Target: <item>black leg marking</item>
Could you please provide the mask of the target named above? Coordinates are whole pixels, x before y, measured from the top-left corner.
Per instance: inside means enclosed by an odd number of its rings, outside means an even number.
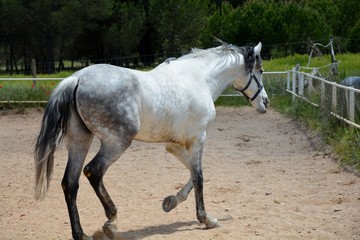
[[[203,192],[203,182],[202,165],[201,161],[202,153],[202,147],[201,145],[198,152],[194,152],[193,155],[193,162],[190,169],[193,186],[195,195],[196,205],[196,210],[197,218],[200,222],[205,224],[206,228],[213,228],[219,226],[218,223],[217,219],[207,215],[205,208]]]
[[[192,173],[192,177],[196,203],[196,211],[198,220],[202,223],[206,223],[206,219],[207,215],[205,210],[203,194],[203,178],[201,166],[201,162],[199,162],[199,164],[195,166],[193,166]]]
[[[76,202],[79,185],[78,182],[80,174],[79,173],[75,176],[74,176],[70,173],[75,173],[71,170],[70,170],[72,165],[70,160],[69,160],[62,182],[62,186],[64,194],[68,209],[72,231],[72,235],[75,240],[79,240],[83,238],[83,236],[85,236],[80,223],[80,220],[77,208]]]
[[[95,161],[91,161],[84,169],[84,173],[88,179],[93,188],[95,192],[102,204],[104,208],[105,212],[106,215],[109,220],[113,220],[116,216],[117,212],[116,206],[115,205],[111,199],[103,183],[103,176],[105,172],[105,171],[102,166],[97,165]]]

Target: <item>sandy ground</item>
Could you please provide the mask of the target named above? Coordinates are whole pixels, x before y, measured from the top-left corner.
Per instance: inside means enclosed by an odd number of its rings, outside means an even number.
[[[327,151],[316,149],[317,140],[302,130],[291,120],[271,110],[265,115],[258,114],[250,107],[237,108],[218,108],[216,120],[209,132],[203,158],[205,203],[208,213],[218,218],[222,227],[205,231],[196,219],[193,191],[189,196],[188,200],[169,213],[163,212],[161,206],[162,198],[174,194],[188,181],[189,173],[174,157],[166,152],[163,144],[154,144],[134,142],[130,149],[110,168],[105,178],[105,183],[114,201],[118,207],[118,234],[120,239],[277,239],[360,239],[360,181],[356,174],[342,170]],[[35,201],[33,197],[33,160],[32,155],[34,139],[38,131],[42,114],[41,110],[28,110],[24,113],[0,115],[0,239],[71,239],[71,229],[60,183],[67,158],[66,150],[64,146],[57,152],[55,162],[55,172],[47,198],[42,202]],[[84,231],[89,235],[101,228],[106,219],[102,208],[86,178],[82,175],[78,199],[78,206]],[[98,147],[98,142],[94,142],[87,161],[93,157]]]

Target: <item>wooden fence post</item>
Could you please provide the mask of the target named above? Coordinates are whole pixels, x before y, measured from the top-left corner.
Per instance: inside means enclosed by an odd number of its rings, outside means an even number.
[[[299,72],[299,79],[298,90],[298,94],[301,96],[305,95],[304,94],[304,74],[302,73],[300,74]]]
[[[32,59],[31,65],[32,75],[34,79],[33,82],[34,88],[36,85],[36,60],[34,59]]]
[[[337,111],[336,112],[337,105],[337,87],[336,85],[332,85],[332,110],[335,114]]]
[[[287,85],[286,89],[289,90],[290,90],[290,86],[291,72],[289,71],[287,71]]]
[[[293,71],[292,74],[293,72],[292,79],[292,92],[295,93],[296,93],[296,80],[297,72]],[[292,97],[292,101],[294,102],[296,98],[296,97],[293,93]]]
[[[355,92],[353,90],[349,90],[349,106],[348,104],[349,110],[349,120],[353,122],[354,122],[355,110]]]
[[[325,97],[326,89],[326,85],[324,81],[321,81],[321,88],[320,86],[321,90],[320,88],[321,92],[321,106],[322,108],[325,104],[325,100],[326,96]]]

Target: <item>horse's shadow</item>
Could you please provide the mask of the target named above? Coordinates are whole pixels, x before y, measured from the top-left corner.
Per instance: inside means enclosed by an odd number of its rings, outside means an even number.
[[[117,232],[115,240],[140,240],[144,238],[156,235],[170,235],[177,232],[187,231],[202,230],[204,229],[203,224],[201,224],[197,221],[188,221],[186,222],[176,222],[169,224],[155,225],[157,226],[150,226],[143,228],[135,230],[131,230],[124,232]],[[93,238],[95,240],[108,240],[108,239],[101,230],[94,233]],[[219,220],[222,221],[227,221],[233,219],[230,217]],[[196,226],[194,229],[194,224]]]

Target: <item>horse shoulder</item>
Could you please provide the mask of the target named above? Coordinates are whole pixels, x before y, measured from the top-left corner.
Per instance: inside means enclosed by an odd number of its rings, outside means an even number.
[[[192,82],[187,79],[183,79],[170,75],[161,71],[152,71],[152,72],[137,74],[140,87],[139,89],[140,95],[140,131],[136,139],[146,141],[169,141],[182,142],[186,138],[190,136],[200,136],[209,123],[214,119],[214,106],[209,92],[201,84]]]

